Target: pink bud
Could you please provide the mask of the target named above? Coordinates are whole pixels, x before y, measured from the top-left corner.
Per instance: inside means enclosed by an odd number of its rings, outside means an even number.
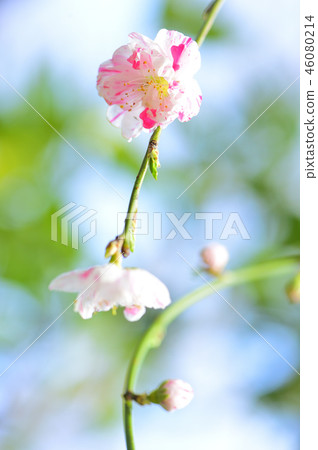
[[[291,282],[287,285],[286,290],[287,295],[290,301],[290,302],[295,304],[300,303],[300,273],[298,273]]]
[[[215,275],[220,275],[223,271],[229,260],[229,254],[225,246],[216,243],[208,246],[203,249],[201,253],[201,256],[203,260],[208,266],[211,273]]]
[[[158,389],[151,393],[148,398],[151,402],[160,404],[162,407],[168,411],[173,411],[177,409],[181,409],[187,406],[191,401],[193,397],[193,390],[191,386],[187,383],[179,379],[174,380],[172,379],[164,382],[160,385]]]

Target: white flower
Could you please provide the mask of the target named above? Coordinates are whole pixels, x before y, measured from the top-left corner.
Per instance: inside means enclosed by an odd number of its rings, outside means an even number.
[[[190,120],[194,116],[198,114],[202,99],[200,87],[193,77],[200,67],[201,61],[198,44],[190,38],[176,31],[161,29],[154,40],[137,33],[130,33],[130,42],[115,51],[111,60],[104,61],[99,68],[97,80],[97,86],[98,92],[110,106],[107,113],[108,120],[114,125],[121,128],[123,137],[129,140],[139,135],[142,130],[152,130],[158,126],[165,127],[177,118],[182,122]]]
[[[228,251],[225,246],[215,243],[208,246],[203,249],[201,253],[201,256],[203,260],[208,266],[210,272],[215,275],[220,275],[223,271],[229,260],[229,255]]]
[[[194,395],[192,387],[187,383],[182,380],[178,379],[169,379],[161,384],[158,389],[152,392],[148,397],[151,402],[159,404],[165,409],[170,412],[177,409],[181,409],[187,406],[191,401]]]
[[[162,309],[169,305],[171,301],[168,289],[160,280],[146,270],[129,268],[125,269],[114,264],[105,264],[107,265],[95,266],[85,270],[77,270],[61,274],[50,283],[49,289],[67,292],[74,292],[79,293],[75,305],[75,310],[85,319],[91,318],[94,312],[114,310],[118,307],[124,307],[124,314],[127,320],[131,321],[135,321],[141,318],[145,313],[147,308]]]

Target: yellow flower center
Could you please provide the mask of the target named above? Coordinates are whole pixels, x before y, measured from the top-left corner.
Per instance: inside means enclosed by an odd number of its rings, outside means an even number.
[[[158,99],[161,107],[165,97],[170,97],[168,92],[169,88],[169,84],[167,80],[163,77],[158,77],[148,76],[146,82],[138,89],[143,92],[144,97],[142,102],[145,107],[152,108],[156,108]]]
[[[160,100],[163,97],[167,97],[168,95],[169,84],[165,78],[161,77],[151,77],[151,83],[149,84],[153,84],[153,87],[157,89]]]

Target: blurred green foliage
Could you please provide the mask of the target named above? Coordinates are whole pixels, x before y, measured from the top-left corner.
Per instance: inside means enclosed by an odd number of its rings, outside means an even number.
[[[9,280],[18,282],[37,294],[41,298],[40,294],[46,292],[48,279],[58,272],[63,261],[64,267],[71,267],[77,257],[76,252],[69,247],[57,245],[50,240],[51,227],[50,213],[57,210],[60,199],[52,181],[55,174],[59,159],[58,155],[61,142],[60,137],[25,103],[20,99],[13,98],[13,106],[0,111],[0,155],[1,159],[0,174],[0,226],[1,230],[0,239],[1,252],[0,257],[2,276]],[[62,131],[69,122],[69,117],[76,115],[76,110],[71,113],[56,97],[49,80],[44,73],[40,73],[26,94],[29,102],[36,107],[51,125]],[[63,177],[60,171],[60,181],[63,185]]]
[[[184,34],[195,37],[202,24],[203,14],[203,9],[201,13],[196,4],[179,0],[168,0],[164,2],[164,6],[162,10],[162,22],[164,27],[168,29],[182,30]],[[207,36],[207,40],[214,39],[223,39],[230,36],[229,30],[225,24],[218,20],[210,31]]]
[[[286,409],[291,412],[292,411],[299,411],[299,401],[300,391],[299,380],[299,376],[296,375],[288,381],[281,386],[275,389],[268,392],[260,397],[261,402],[265,403],[270,406],[280,409]]]

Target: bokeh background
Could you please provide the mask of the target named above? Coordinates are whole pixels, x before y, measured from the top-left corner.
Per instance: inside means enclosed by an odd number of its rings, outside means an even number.
[[[103,263],[104,245],[117,234],[117,213],[125,211],[133,182],[149,138],[146,134],[128,144],[106,121],[106,106],[95,90],[97,66],[127,41],[128,32],[137,31],[154,38],[160,27],[171,28],[195,36],[200,26],[204,1],[158,0],[112,1],[38,0],[1,0],[0,5],[0,266],[0,372],[4,371],[57,317],[61,316],[0,378],[0,447],[6,450],[124,449],[120,397],[127,365],[137,341],[157,313],[149,312],[139,323],[128,323],[121,315],[99,314],[85,322],[70,308],[61,315],[73,300],[72,294],[50,293],[47,287],[53,276],[73,268]],[[298,196],[298,112],[299,86],[297,80],[180,199],[176,198],[220,153],[298,77],[298,1],[292,0],[257,2],[250,0],[227,0],[202,50],[202,67],[197,76],[204,95],[200,115],[187,124],[174,123],[164,131],[160,144],[161,169],[157,183],[148,173],[140,197],[140,211],[163,212],[163,239],[153,240],[151,219],[149,235],[138,236],[135,252],[125,264],[149,269],[167,284],[174,300],[203,283],[176,253],[180,252],[193,266],[200,267],[199,250],[206,244],[202,221],[194,220],[194,212],[222,212],[224,219],[216,223],[213,240],[217,242],[230,212],[238,212],[251,237],[244,241],[238,232],[225,242],[231,254],[230,269],[264,259],[297,253],[299,217]],[[177,449],[224,450],[298,450],[298,377],[282,359],[217,296],[211,296],[187,311],[173,324],[161,348],[151,354],[140,377],[139,391],[151,390],[167,377],[181,378],[191,383],[196,395],[190,407],[171,415],[155,406],[134,409],[137,450]],[[298,306],[289,304],[284,291],[288,278],[279,278],[221,292],[294,366],[298,367]],[[71,201],[97,211],[97,235],[76,250],[51,240],[51,215]],[[193,239],[164,239],[173,227],[164,213],[193,213],[186,226]],[[120,192],[120,196],[95,173],[84,160],[42,120],[18,92]],[[82,224],[81,235],[88,233],[89,224]]]

